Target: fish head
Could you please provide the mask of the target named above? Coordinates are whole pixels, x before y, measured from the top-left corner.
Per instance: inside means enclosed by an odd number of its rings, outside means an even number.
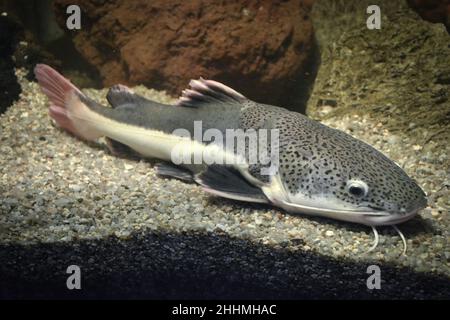
[[[280,151],[280,162],[278,174],[272,178],[271,184],[265,191],[268,198],[275,204],[291,212],[315,215],[372,226],[383,225],[392,225],[404,222],[412,218],[427,205],[426,195],[414,180],[408,176],[401,167],[371,146],[342,132],[337,133],[333,131],[333,135],[327,135],[326,140],[317,139],[316,145],[292,145]]]

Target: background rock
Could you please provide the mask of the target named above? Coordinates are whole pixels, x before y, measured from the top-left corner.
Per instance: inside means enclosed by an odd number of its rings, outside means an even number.
[[[19,96],[21,89],[14,72],[14,63],[11,56],[18,41],[18,34],[22,31],[17,23],[16,24],[13,20],[6,16],[2,15],[0,18],[0,86],[0,114],[4,112]]]
[[[99,70],[104,87],[119,83],[131,85],[142,84],[157,89],[163,89],[176,96],[187,86],[190,79],[202,76],[224,82],[251,97],[267,103],[288,104],[300,97],[304,98],[314,77],[312,67],[313,29],[309,16],[312,4],[312,0],[269,1],[211,2],[207,6],[200,1],[178,1],[174,0],[148,1],[127,1],[121,0],[102,2],[88,0],[77,1],[82,11],[82,30],[71,32],[76,47],[87,60]],[[65,25],[66,7],[77,2],[72,0],[55,0],[56,14],[61,26]]]
[[[94,68],[88,64],[74,47],[73,43],[64,30],[58,27],[53,10],[53,0],[0,0],[0,23],[1,37],[0,51],[3,59],[0,63],[2,67],[9,66],[9,71],[1,71],[2,87],[8,87],[4,83],[5,79],[15,79],[14,68],[22,68],[28,71],[26,76],[29,80],[34,79],[33,69],[37,63],[43,63],[51,65],[69,78],[79,87],[100,87],[99,75]],[[5,106],[12,104],[2,99]],[[21,89],[18,83],[17,88]]]
[[[366,24],[367,15],[365,10],[372,1],[345,1],[336,6],[330,12],[329,1],[317,1],[312,16],[321,53],[321,65],[307,109],[307,113],[314,118],[323,119],[351,114],[364,115],[382,124],[385,129],[405,133],[408,137],[416,136],[416,140],[422,144],[429,142],[430,137],[444,145],[448,144],[450,121],[450,38],[443,25],[430,23],[422,19],[408,6],[406,1],[378,1],[382,17],[381,30],[368,30]]]
[[[408,0],[408,4],[424,19],[431,22],[437,23],[441,23],[445,24],[448,31],[450,32],[450,0]]]

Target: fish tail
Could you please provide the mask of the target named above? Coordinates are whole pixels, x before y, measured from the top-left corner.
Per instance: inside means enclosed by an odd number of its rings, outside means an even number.
[[[39,64],[35,67],[34,72],[43,93],[46,94],[50,102],[49,110],[49,114],[55,121],[57,125],[78,137],[87,140],[94,140],[101,136],[101,132],[97,129],[92,114],[93,113],[83,100],[88,98],[75,86],[71,82],[49,66],[44,64]]]

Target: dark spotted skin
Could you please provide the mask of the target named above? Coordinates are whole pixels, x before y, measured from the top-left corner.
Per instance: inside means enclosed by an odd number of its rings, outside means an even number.
[[[308,197],[322,194],[332,195],[341,200],[355,205],[366,204],[372,207],[392,212],[398,212],[402,207],[407,212],[426,202],[424,193],[416,183],[396,164],[371,146],[341,131],[325,126],[298,113],[289,111],[283,108],[259,104],[249,101],[242,108],[241,126],[245,129],[256,128],[278,129],[280,133],[280,164],[279,171],[284,184],[291,194],[296,194],[300,192]],[[365,196],[354,196],[348,192],[347,183],[350,179],[362,180],[369,186],[369,193]],[[267,183],[268,177],[259,175],[260,165],[254,165],[250,167],[251,174]]]

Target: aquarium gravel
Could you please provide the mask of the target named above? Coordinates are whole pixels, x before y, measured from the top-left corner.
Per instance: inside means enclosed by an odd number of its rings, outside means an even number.
[[[183,255],[183,263],[203,264],[212,256],[227,252],[221,239],[219,250],[214,248],[216,236],[255,245],[262,250],[281,252],[288,260],[278,261],[279,273],[264,276],[269,283],[270,277],[295,274],[294,263],[288,263],[289,255],[305,254],[362,266],[374,264],[409,270],[416,273],[450,277],[450,249],[449,240],[450,220],[448,212],[450,198],[449,155],[450,145],[439,145],[431,141],[425,145],[419,144],[407,134],[397,135],[385,129],[382,122],[374,122],[356,114],[326,119],[325,124],[345,131],[367,142],[382,151],[404,168],[411,177],[415,178],[429,196],[429,206],[411,221],[399,226],[407,238],[408,250],[405,256],[401,255],[403,243],[391,227],[380,228],[380,245],[372,252],[367,252],[373,242],[373,235],[369,227],[298,215],[291,215],[270,206],[256,205],[218,198],[203,192],[199,186],[156,176],[154,168],[155,160],[146,160],[119,158],[110,153],[103,142],[86,144],[54,126],[47,113],[47,99],[40,91],[37,84],[26,80],[23,71],[18,70],[17,74],[23,88],[22,96],[0,118],[0,252],[3,268],[20,272],[27,268],[19,263],[24,257],[10,248],[47,248],[52,245],[71,246],[78,243],[106,243],[109,249],[115,243],[125,251],[128,243],[135,246],[137,240],[160,235],[185,239],[187,243],[168,241],[167,248],[157,248],[147,241],[137,253],[142,258],[136,258],[141,267],[148,258],[157,269],[170,263],[158,250],[166,250],[168,255]],[[175,101],[164,93],[136,86],[136,91],[151,99],[167,103]],[[108,268],[126,272],[129,265],[116,253],[108,262]],[[106,90],[86,89],[85,93],[105,105]],[[228,259],[243,259],[241,267],[245,269],[253,253],[239,252]],[[82,263],[98,265],[107,261],[95,253]],[[310,269],[318,272],[316,280],[326,281],[331,276],[319,267]],[[422,292],[401,291],[407,296],[426,296],[426,290],[422,288]],[[198,262],[189,260],[190,252],[198,257],[204,255]],[[252,261],[252,270],[265,263]],[[46,259],[56,264],[51,254],[45,254]],[[365,269],[361,269],[360,276],[365,277]],[[213,236],[211,243],[203,242]],[[309,264],[305,258],[303,268]]]

